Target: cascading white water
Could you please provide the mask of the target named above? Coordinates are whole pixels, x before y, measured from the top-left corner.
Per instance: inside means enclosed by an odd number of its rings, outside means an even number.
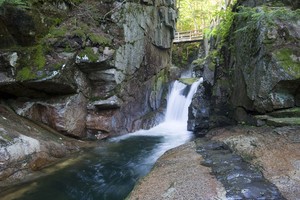
[[[186,90],[188,86],[178,81],[175,81],[173,85],[172,89],[169,95],[165,119],[166,122],[175,121],[179,121],[183,123],[186,123],[188,119],[188,108],[191,103],[193,95],[196,91],[199,84],[203,82],[203,80],[201,77],[197,82],[194,82],[191,86],[187,95],[185,97],[185,90]]]
[[[176,80],[173,85],[169,94],[165,119],[165,121],[157,126],[152,128],[149,130],[140,130],[134,133],[133,133],[115,138],[111,140],[117,141],[126,139],[133,136],[143,135],[144,136],[161,136],[165,137],[166,141],[165,145],[160,147],[155,150],[158,155],[162,155],[167,149],[173,148],[184,143],[189,140],[192,136],[191,132],[187,131],[188,109],[189,105],[191,104],[192,98],[197,89],[198,86],[203,82],[203,78],[201,78],[196,82],[195,82],[190,86],[188,86]],[[183,95],[187,92],[185,90],[189,88],[190,87],[187,95]],[[156,158],[160,156],[155,155]]]
[[[155,162],[163,153],[172,148],[176,147],[189,141],[193,138],[193,134],[187,130],[188,107],[191,103],[192,97],[202,80],[201,79],[192,85],[187,95],[187,86],[179,82],[175,82],[169,96],[167,110],[167,114],[165,122],[149,130],[140,130],[134,133],[129,134],[110,139],[107,143],[102,143],[88,155],[82,157],[83,161],[77,164],[71,165],[59,173],[53,174],[47,178],[39,181],[30,191],[25,193],[21,190],[24,195],[24,199],[43,199],[49,194],[55,194],[54,199],[125,199],[128,194],[136,182],[137,178],[146,175],[151,169]],[[56,187],[58,182],[61,187]]]

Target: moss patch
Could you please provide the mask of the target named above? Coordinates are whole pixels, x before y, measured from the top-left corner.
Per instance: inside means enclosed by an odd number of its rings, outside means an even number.
[[[300,78],[300,57],[299,57],[293,53],[295,52],[291,49],[285,48],[283,48],[276,51],[275,50],[274,56],[275,54],[275,59],[279,62],[284,71],[290,75],[296,78]]]
[[[294,108],[281,110],[270,113],[269,114],[270,116],[275,117],[296,117],[300,116],[300,107],[296,107]]]
[[[102,35],[92,34],[94,33],[90,34],[89,33],[88,37],[91,41],[93,45],[108,46],[110,46],[112,42],[112,40]]]
[[[32,71],[33,70],[29,68],[31,67],[26,67],[22,68],[19,72],[18,70],[17,77],[16,76],[17,80],[23,81],[26,80],[35,79],[36,77],[36,73]]]
[[[298,117],[294,117],[292,118],[268,118],[267,120],[267,124],[271,126],[281,127],[282,126],[290,126],[288,125],[296,126],[300,125],[300,118]]]
[[[42,45],[38,45],[30,48],[26,48],[26,52],[22,52],[22,57],[19,62],[17,70],[16,79],[20,81],[31,80],[37,78],[38,78],[37,73],[39,71],[43,71],[46,65],[46,59]],[[40,76],[41,79],[44,73],[40,73],[41,78]]]
[[[99,57],[98,53],[95,53],[91,47],[87,47],[78,54],[79,57],[83,58],[87,57],[88,59],[88,61],[93,62],[97,62]]]
[[[189,85],[191,85],[195,82],[199,80],[198,78],[181,78],[177,80],[184,84]]]

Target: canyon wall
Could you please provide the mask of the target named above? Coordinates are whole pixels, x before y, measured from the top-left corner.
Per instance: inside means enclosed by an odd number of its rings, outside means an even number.
[[[269,117],[262,116],[258,118],[254,115],[262,115],[264,114],[273,116],[274,111],[289,109],[291,113],[291,109],[298,110],[299,105],[300,77],[299,71],[300,67],[300,39],[299,30],[300,19],[299,4],[288,1],[247,1],[240,1],[234,6],[231,14],[232,22],[229,27],[228,32],[222,39],[219,34],[208,39],[210,51],[202,54],[199,59],[194,62],[195,66],[195,73],[199,76],[203,76],[204,80],[204,84],[200,86],[190,108],[190,117],[188,129],[203,132],[214,127],[232,124],[237,122],[246,123],[253,125],[265,125],[265,120],[269,121]],[[280,116],[286,121],[291,120],[290,124],[299,124],[299,119],[289,119],[296,114],[289,114],[286,116]],[[278,122],[283,120],[275,119]],[[226,27],[222,23],[221,26]],[[275,121],[272,117],[271,121]]]
[[[131,132],[143,128],[149,128],[161,121],[164,107],[168,80],[169,68],[171,64],[171,48],[176,18],[175,2],[171,0],[113,1],[76,0],[56,1],[32,1],[1,1],[0,12],[0,127],[0,180],[21,180],[29,170],[40,169],[53,161],[52,156],[62,158],[72,150],[62,141],[67,136],[78,139],[101,139],[107,137]],[[13,151],[14,147],[18,147],[18,152]],[[51,137],[53,131],[56,137]],[[57,136],[58,132],[63,136]]]

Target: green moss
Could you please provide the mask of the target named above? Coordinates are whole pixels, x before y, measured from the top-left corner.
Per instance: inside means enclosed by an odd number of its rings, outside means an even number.
[[[49,32],[49,34],[45,37],[48,38],[54,38],[65,37],[67,33],[68,29],[67,31],[67,27],[52,27]]]
[[[52,65],[55,70],[57,70],[61,69],[64,63],[65,62],[60,62],[56,63]]]
[[[198,78],[181,78],[177,80],[182,83],[188,85],[192,85],[194,82],[198,81]]]
[[[34,60],[34,64],[37,68],[37,69],[41,70],[39,69],[43,69],[46,64],[46,59],[44,54],[42,45],[38,45],[35,50],[35,53],[33,58]]]
[[[0,0],[0,6],[5,3],[6,4],[10,4],[16,6],[20,8],[28,8],[28,6],[29,6],[27,1],[23,0]]]
[[[87,56],[90,62],[97,62],[97,61],[99,57],[100,56],[96,53],[94,53],[93,49],[90,47],[88,47],[86,48],[79,53],[78,56],[80,56],[82,58],[86,56]]]
[[[102,100],[104,99],[98,96],[94,96],[88,99],[92,102]]]
[[[80,28],[75,29],[77,30],[72,31],[72,35],[75,36],[79,37],[83,40],[86,40],[86,35],[85,31]]]
[[[59,3],[64,2],[70,5],[76,5],[84,1],[82,0],[62,0],[64,1],[60,0],[31,0],[26,2],[30,3],[29,2],[32,4],[39,3],[46,3],[44,2],[49,3]],[[17,1],[21,1],[23,0],[19,0]],[[14,1],[16,0],[12,0]]]
[[[43,72],[44,69],[46,65],[46,58],[44,53],[43,46],[39,44],[39,45],[33,47],[27,48],[25,50],[18,64],[17,72],[16,77],[17,80],[22,81],[29,80],[37,78],[38,71]],[[41,74],[45,74],[43,73],[38,73]]]
[[[88,37],[94,45],[106,46],[110,46],[112,42],[111,39],[108,38],[103,36],[104,35],[97,35],[92,33],[88,35]]]
[[[195,60],[192,62],[193,65],[198,66],[200,67],[204,65],[205,61],[205,58],[199,58]]]
[[[279,62],[281,66],[285,71],[287,73],[292,76],[296,78],[300,78],[300,64],[299,57],[297,57],[294,53],[292,49],[287,48],[283,48],[276,51],[275,50],[274,56],[275,54],[275,59]]]
[[[13,140],[13,138],[9,135],[3,131],[0,131],[0,145],[1,143],[1,138],[5,140],[4,142],[12,142]]]
[[[216,66],[213,62],[209,62],[208,68],[212,71],[214,71]]]
[[[270,113],[269,114],[270,116],[275,117],[283,118],[284,117],[299,117],[300,115],[300,107],[294,107],[296,108],[285,109],[277,111]]]
[[[267,124],[271,126],[288,126],[290,125],[295,126],[299,126],[300,124],[300,119],[299,117],[283,118],[271,118],[271,117],[267,119]]]
[[[33,70],[29,68],[31,67],[25,67],[23,68],[19,71],[18,71],[16,79],[21,81],[28,80],[36,78],[36,74],[32,71]]]

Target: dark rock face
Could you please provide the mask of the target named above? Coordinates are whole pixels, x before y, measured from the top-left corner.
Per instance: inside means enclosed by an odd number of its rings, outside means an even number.
[[[239,122],[244,122],[256,125],[258,123],[250,114],[262,114],[272,112],[276,110],[291,108],[299,106],[299,97],[298,92],[300,87],[299,83],[300,73],[299,75],[300,61],[299,48],[300,44],[299,25],[300,19],[299,12],[292,10],[290,2],[264,1],[239,1],[238,5],[247,6],[243,8],[236,8],[237,13],[233,21],[228,38],[223,44],[221,48],[216,48],[218,39],[211,38],[209,42],[210,52],[206,52],[206,55],[195,61],[195,74],[203,77],[205,85],[199,88],[201,92],[197,93],[192,104],[190,115],[191,121],[201,115],[201,106],[208,105],[209,115],[204,121],[202,118],[195,122],[190,123],[189,129],[199,131],[196,124],[202,123],[203,129],[235,123],[233,119]],[[201,99],[201,103],[197,103],[197,99]],[[204,100],[208,99],[209,103]]]
[[[189,107],[188,126],[188,130],[200,132],[209,128],[210,104],[210,99],[205,99],[209,97],[209,95],[204,94],[206,88],[202,85],[200,85],[197,90],[197,91],[194,96],[191,104]]]
[[[66,135],[78,138],[85,138],[89,132],[91,136],[102,134],[109,135],[126,133],[143,128],[149,128],[158,122],[160,118],[162,105],[169,73],[167,69],[171,66],[170,55],[170,48],[174,33],[174,28],[176,17],[174,1],[135,1],[121,2],[107,1],[103,2],[91,1],[91,7],[83,3],[75,6],[67,3],[30,2],[25,6],[5,4],[0,5],[0,14],[1,40],[5,41],[0,45],[0,93],[11,105],[17,113],[32,120],[44,123]]]
[[[232,38],[232,43],[235,47],[231,54],[232,55],[230,59],[232,63],[231,68],[233,72],[233,91],[231,99],[234,106],[240,106],[248,110],[256,111],[261,113],[268,112],[278,109],[289,108],[295,106],[296,92],[299,87],[299,81],[300,75],[298,70],[300,66],[299,53],[299,41],[300,37],[299,32],[300,30],[298,25],[300,18],[294,11],[293,17],[285,21],[279,17],[274,17],[272,24],[265,20],[260,20],[258,25],[246,27],[246,31],[242,31],[236,32]],[[270,8],[266,10],[257,7],[257,14],[271,17],[271,13],[281,12],[285,13],[293,12],[287,8],[281,8],[281,11]],[[240,30],[245,27],[244,24],[246,19],[242,17],[237,17],[235,30]],[[257,22],[254,21],[248,21],[249,24]],[[240,99],[241,93],[243,97]]]
[[[34,102],[26,101],[25,103],[21,103],[21,101],[18,101],[19,105],[14,105],[16,113],[27,118],[31,119],[35,121],[41,122],[48,125],[54,129],[66,135],[70,135],[73,137],[80,138],[85,137],[85,121],[82,119],[85,119],[87,114],[87,101],[85,97],[80,93],[75,95],[56,98],[52,98],[45,101],[32,101]],[[10,104],[13,105],[14,101]]]

